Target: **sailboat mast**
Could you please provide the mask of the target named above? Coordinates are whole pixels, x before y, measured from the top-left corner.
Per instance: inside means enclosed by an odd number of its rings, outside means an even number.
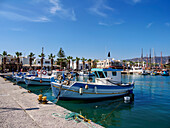
[[[150,64],[150,70],[151,68],[151,48],[150,50],[150,54],[149,58]]]
[[[154,48],[153,49],[153,62],[155,68],[155,59]]]
[[[161,70],[163,68],[162,61],[162,50],[161,53]]]
[[[141,64],[143,68],[143,49],[142,47],[141,56]]]

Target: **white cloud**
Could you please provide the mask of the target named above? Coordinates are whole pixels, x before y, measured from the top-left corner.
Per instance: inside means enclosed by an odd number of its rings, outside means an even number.
[[[107,26],[120,25],[124,23],[124,21],[122,20],[114,22],[110,23],[100,22],[98,24],[103,26]]]
[[[132,5],[142,2],[142,0],[122,0],[125,1],[127,3]]]
[[[99,22],[98,24],[104,26],[108,26],[110,25],[103,22]]]
[[[152,23],[150,23],[145,27],[149,28],[154,24]]]
[[[76,21],[77,20],[76,17],[75,11],[72,9],[67,9],[63,8],[63,6],[60,1],[61,0],[49,0],[49,2],[54,6],[50,7],[50,12],[51,14],[59,16],[60,18],[67,19],[71,19],[72,21]]]
[[[14,12],[4,11],[0,11],[0,16],[2,16],[10,20],[21,21],[37,22],[47,22],[51,20],[49,19],[48,18],[44,16],[42,17],[37,17],[39,18],[35,17],[30,17],[19,14]]]
[[[107,17],[107,14],[103,11],[107,11],[105,10],[110,11],[114,11],[114,8],[108,7],[110,6],[105,5],[104,0],[98,0],[95,5],[91,8],[89,10],[93,13],[103,17]]]
[[[124,22],[125,21],[121,20],[113,23],[116,25],[120,25],[124,23]]]
[[[170,27],[170,22],[168,22],[164,24],[167,26]]]
[[[57,10],[58,11],[62,11],[63,10],[60,3],[59,4],[59,0],[49,0],[49,2],[53,4],[53,7],[50,8],[50,13],[55,14]]]
[[[141,0],[131,0],[135,3],[137,3],[141,2]]]
[[[24,29],[20,28],[10,28],[11,31],[19,31],[17,32],[26,31]]]

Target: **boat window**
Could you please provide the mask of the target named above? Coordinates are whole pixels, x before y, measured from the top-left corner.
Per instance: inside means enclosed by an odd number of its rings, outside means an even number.
[[[107,78],[107,72],[104,72],[104,73]]]
[[[100,77],[101,78],[105,78],[104,74],[102,73],[104,72],[99,71],[98,73]]]
[[[96,77],[98,77],[96,70],[95,72],[94,72]]]
[[[112,72],[112,76],[116,76],[116,72]]]

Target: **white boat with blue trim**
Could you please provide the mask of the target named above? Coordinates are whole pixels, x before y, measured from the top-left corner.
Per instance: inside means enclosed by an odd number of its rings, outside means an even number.
[[[122,96],[133,92],[134,84],[134,82],[130,83],[122,83],[121,80],[121,73],[122,69],[114,69],[108,68],[110,69],[103,69],[95,68],[91,70],[94,72],[94,73],[96,77],[94,82],[88,80],[87,82],[74,81],[70,80],[66,80],[62,82],[60,81],[55,81],[54,78],[51,78],[51,83],[52,91],[55,97],[59,97],[62,100],[71,100],[69,99],[76,100],[89,100],[96,99],[109,98],[113,97]]]
[[[30,77],[39,75],[37,73],[37,71],[31,70],[26,73],[23,73],[21,72],[15,75],[16,82],[19,83],[25,83],[25,77]]]
[[[25,83],[28,85],[44,86],[50,86],[51,81],[51,77],[55,77],[53,78],[57,79],[57,76],[62,74],[66,71],[57,71],[53,70],[51,76],[48,75],[48,71],[44,70],[38,70],[38,72],[37,70],[38,76],[25,77]]]

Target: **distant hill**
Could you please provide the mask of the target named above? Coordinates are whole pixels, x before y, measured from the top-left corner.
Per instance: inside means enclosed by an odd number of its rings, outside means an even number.
[[[162,62],[163,64],[170,63],[170,56],[163,56],[162,58]],[[142,58],[133,58],[131,59],[126,59],[126,61],[130,61],[137,62],[139,61],[140,63],[141,59]],[[155,57],[155,64],[156,63],[161,63],[161,57]],[[147,57],[145,57],[142,59],[146,62],[147,61]],[[154,62],[153,60],[153,56],[151,59],[152,63]],[[148,60],[149,62],[149,57]]]

